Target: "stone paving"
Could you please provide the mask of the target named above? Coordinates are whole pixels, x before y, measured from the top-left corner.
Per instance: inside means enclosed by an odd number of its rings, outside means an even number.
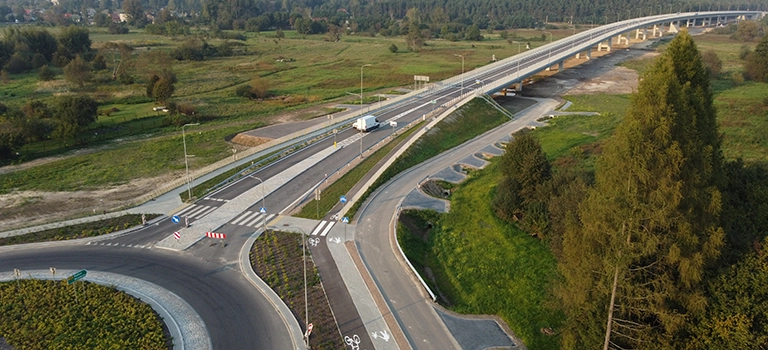
[[[431,209],[443,213],[449,212],[450,208],[450,202],[448,201],[433,197],[423,193],[419,188],[415,188],[406,196],[401,205],[404,209],[412,208],[423,209]]]
[[[431,178],[443,180],[454,183],[459,183],[463,181],[467,177],[466,174],[460,173],[455,171],[452,167],[448,167],[436,173],[429,178]]]
[[[463,350],[504,349],[513,349],[517,347],[514,341],[509,337],[495,320],[491,319],[470,319],[462,317],[456,317],[449,314],[439,308],[434,308]]]
[[[89,271],[83,280],[106,286],[112,286],[142,300],[148,304],[163,318],[174,340],[174,349],[186,349],[203,350],[212,349],[212,345],[207,328],[197,312],[184,300],[175,294],[155,284],[140,279],[113,273],[98,271]],[[53,279],[53,276],[49,270],[24,270],[20,277],[24,279]],[[76,272],[76,270],[57,270],[58,280],[62,279]],[[11,281],[15,279],[13,272],[0,273],[0,281]]]
[[[475,155],[469,155],[463,159],[458,162],[459,164],[466,165],[473,168],[477,169],[481,169],[485,167],[488,163],[487,161],[477,158]]]

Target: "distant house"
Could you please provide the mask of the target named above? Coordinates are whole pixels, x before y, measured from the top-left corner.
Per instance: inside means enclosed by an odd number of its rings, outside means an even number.
[[[119,13],[119,22],[127,22],[130,17],[128,14],[123,13]]]

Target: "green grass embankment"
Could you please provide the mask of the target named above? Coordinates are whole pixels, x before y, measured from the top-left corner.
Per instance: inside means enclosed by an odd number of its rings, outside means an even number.
[[[415,226],[424,228],[427,222],[435,223],[435,227],[426,240],[421,237],[404,238],[400,242],[409,258],[421,272],[425,280],[429,280],[422,267],[427,264],[435,276],[435,281],[428,282],[433,286],[437,285],[439,290],[447,299],[445,305],[456,312],[468,314],[496,314],[503,318],[514,332],[531,349],[559,349],[559,339],[539,332],[544,326],[556,329],[562,320],[562,314],[548,306],[550,284],[557,276],[555,259],[546,243],[535,238],[496,217],[491,207],[493,193],[500,176],[495,160],[488,167],[472,174],[451,197],[451,211],[445,215],[432,212],[406,213],[401,220],[410,220]],[[398,236],[410,231],[400,224]]]

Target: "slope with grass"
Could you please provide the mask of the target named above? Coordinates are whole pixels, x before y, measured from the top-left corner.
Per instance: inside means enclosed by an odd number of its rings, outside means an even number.
[[[405,228],[403,221],[411,221],[410,226],[418,226],[435,219],[435,227],[426,240],[424,236],[412,237],[403,241],[404,249],[417,266],[428,266],[436,278],[434,282],[421,268],[424,279],[437,286],[445,306],[457,312],[471,314],[496,314],[502,317],[529,349],[558,349],[558,338],[542,334],[540,328],[557,328],[563,316],[555,309],[549,306],[549,286],[557,276],[555,260],[545,243],[507,224],[495,216],[491,207],[493,192],[499,177],[495,160],[485,169],[471,173],[470,178],[455,191],[451,198],[451,212],[444,214],[428,213],[406,213],[401,219],[400,231]]]

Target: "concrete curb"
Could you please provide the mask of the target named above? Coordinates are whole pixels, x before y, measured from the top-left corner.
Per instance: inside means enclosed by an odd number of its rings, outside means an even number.
[[[240,257],[239,261],[241,270],[243,274],[254,287],[259,290],[278,312],[284,323],[290,332],[293,346],[293,349],[300,350],[306,349],[302,330],[298,322],[282,299],[261,279],[256,274],[251,267],[249,259],[250,248],[258,237],[263,233],[263,229],[259,229],[251,235],[242,247],[240,253]]]
[[[208,350],[213,348],[206,326],[195,310],[185,301],[176,294],[150,282],[127,276],[101,271],[88,271],[88,275],[83,280],[106,286],[112,286],[133,296],[148,304],[161,316],[162,320],[168,327],[174,342],[174,348],[179,350],[192,349]],[[54,279],[50,271],[46,270],[23,271],[23,279]],[[0,281],[11,281],[15,279],[13,272],[0,273]],[[77,272],[76,270],[57,270],[63,276],[67,276]]]

